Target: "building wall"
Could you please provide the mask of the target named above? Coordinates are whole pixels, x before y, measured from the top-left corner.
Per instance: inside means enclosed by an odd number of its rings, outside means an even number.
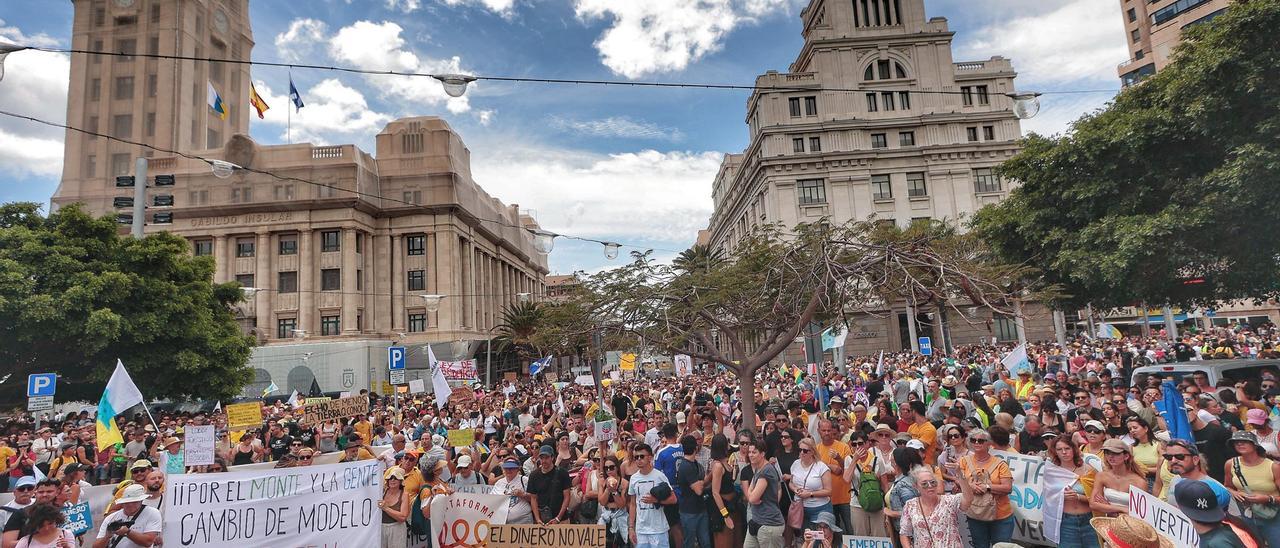
[[[1125,85],[1130,85],[1162,69],[1169,63],[1176,47],[1180,43],[1183,29],[1210,20],[1227,8],[1232,0],[1120,0],[1125,29],[1125,37],[1130,53],[1129,59],[1119,65],[1116,70]]]

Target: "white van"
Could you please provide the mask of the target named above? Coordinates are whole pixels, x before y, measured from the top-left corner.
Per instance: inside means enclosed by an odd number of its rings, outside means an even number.
[[[1152,375],[1164,378],[1172,378],[1178,382],[1185,376],[1197,372],[1207,372],[1209,384],[1216,387],[1219,381],[1224,378],[1234,382],[1244,380],[1260,380],[1263,371],[1268,370],[1280,377],[1280,359],[1224,359],[1189,362],[1181,362],[1139,367],[1134,370],[1131,376],[1131,386],[1145,386],[1147,378]]]

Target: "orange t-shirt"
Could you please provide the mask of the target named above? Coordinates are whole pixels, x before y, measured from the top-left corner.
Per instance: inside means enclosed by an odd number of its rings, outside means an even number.
[[[959,463],[961,474],[966,480],[973,481],[979,472],[984,472],[986,477],[985,482],[994,484],[998,481],[1005,479],[1012,481],[1012,473],[1007,463],[1003,460],[992,455],[984,465],[978,465],[972,453],[962,458]],[[1005,519],[1013,514],[1009,495],[995,495],[996,507],[996,520]]]
[[[843,467],[846,458],[852,454],[851,448],[842,441],[833,441],[832,445],[816,444],[817,456],[829,467],[839,464]],[[831,504],[849,504],[851,500],[851,485],[843,479],[843,475],[831,474]]]
[[[937,429],[928,421],[918,424],[914,423],[908,426],[907,432],[914,438],[922,442],[925,446],[925,451],[922,456],[925,463],[931,465],[934,461],[934,456],[937,451]]]

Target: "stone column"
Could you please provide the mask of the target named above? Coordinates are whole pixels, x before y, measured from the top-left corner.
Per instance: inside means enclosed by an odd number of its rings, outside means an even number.
[[[461,268],[459,261],[457,236],[451,231],[446,230],[435,233],[436,239],[435,251],[427,267],[436,270],[439,274],[435,294],[446,295],[437,313],[435,325],[442,331],[456,330],[459,326],[459,315],[461,311],[461,298],[455,295],[460,294],[458,281],[460,277],[458,272]]]
[[[261,289],[269,288],[273,291],[259,290],[255,295],[255,306],[257,327],[260,333],[267,333],[269,338],[274,329],[272,322],[273,303],[277,294],[276,285],[272,280],[274,251],[271,246],[272,237],[269,231],[263,229],[256,232],[257,238],[255,249],[255,271],[254,286]]]
[[[359,326],[357,326],[357,311],[360,300],[360,293],[357,288],[356,279],[356,273],[359,264],[356,252],[356,241],[357,233],[355,228],[343,228],[342,257],[342,294],[341,325],[343,334],[355,334],[359,332]]]
[[[225,235],[219,235],[214,238],[213,256],[215,259],[215,265],[214,283],[224,283],[228,281],[229,265],[230,267],[228,248],[228,237]]]
[[[391,256],[388,267],[391,273],[391,298],[392,332],[406,332],[406,320],[405,303],[406,299],[405,272],[405,252],[403,248],[403,238],[400,234],[390,235]]]
[[[300,258],[297,272],[299,294],[298,329],[304,330],[310,335],[318,335],[320,331],[315,314],[315,305],[316,289],[315,278],[318,272],[316,263],[317,259],[313,231],[305,228],[299,231],[298,240]]]

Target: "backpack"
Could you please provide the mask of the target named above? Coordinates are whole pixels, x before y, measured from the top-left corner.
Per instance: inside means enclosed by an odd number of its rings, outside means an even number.
[[[412,513],[407,526],[410,532],[415,535],[424,536],[430,534],[430,525],[428,519],[423,515],[422,508],[422,491],[429,491],[433,488],[429,485],[420,488],[412,503]]]
[[[860,465],[857,469],[858,473],[858,501],[864,511],[870,513],[878,512],[884,509],[885,495],[881,488],[879,479],[874,472],[879,457],[873,457],[873,461],[868,470],[862,470]]]

